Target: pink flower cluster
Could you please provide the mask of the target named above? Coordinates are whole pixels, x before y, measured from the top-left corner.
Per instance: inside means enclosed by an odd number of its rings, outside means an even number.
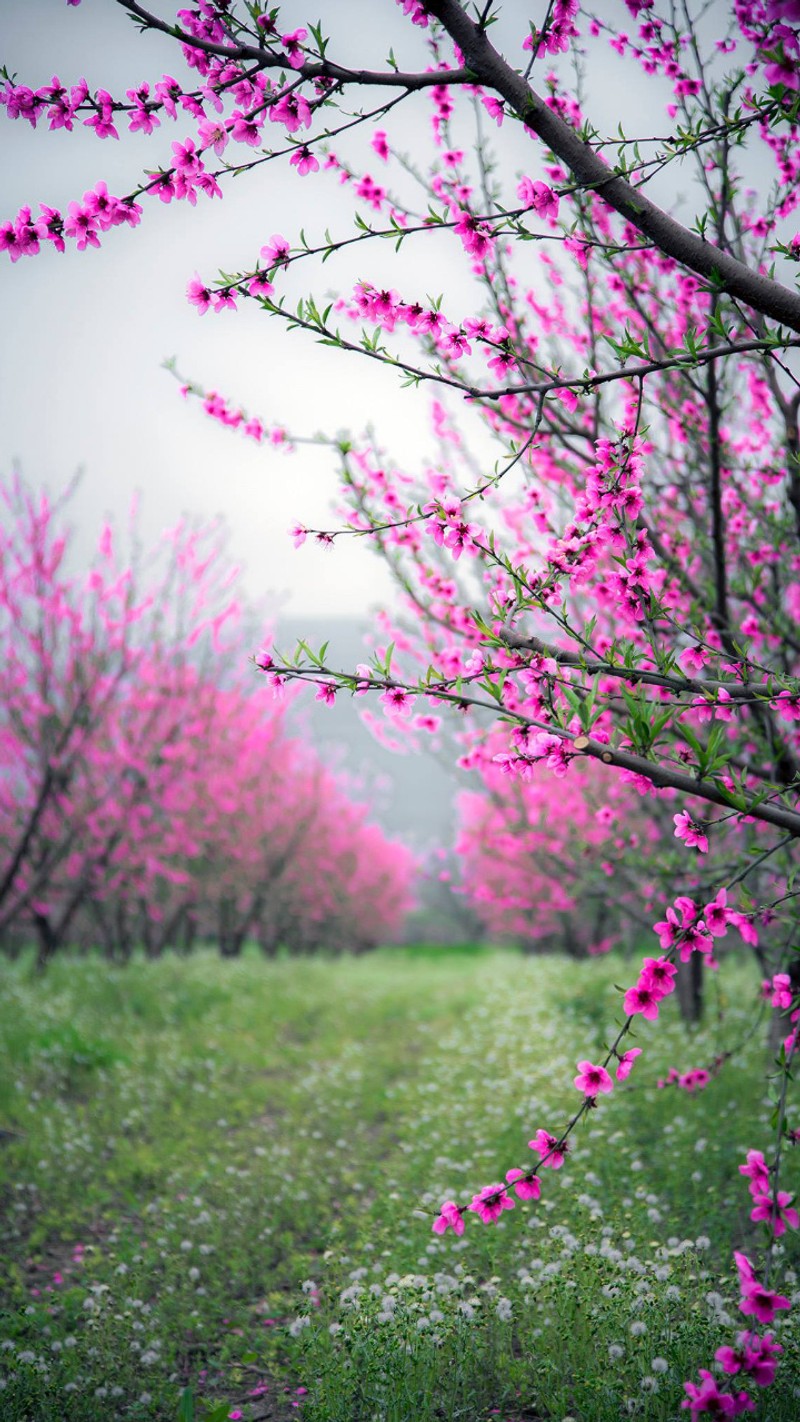
[[[773,1007],[786,1011],[791,1008],[793,999],[790,975],[783,973],[777,973],[770,979],[763,979],[761,987],[761,996],[770,1001]]]
[[[23,256],[37,255],[42,241],[50,241],[60,253],[65,251],[65,237],[75,241],[78,250],[84,250],[89,246],[100,247],[99,233],[123,223],[133,226],[139,225],[142,208],[130,198],[118,198],[109,193],[105,182],[99,181],[94,188],[85,193],[82,202],[70,202],[66,218],[57,210],[40,203],[41,215],[35,219],[29,206],[21,208],[15,220],[0,224],[0,251],[6,251],[13,263]]]
[[[683,1073],[672,1067],[668,1072],[666,1077],[657,1080],[657,1087],[661,1089],[672,1085],[691,1092],[702,1089],[708,1085],[712,1078],[711,1072],[704,1068],[695,1068]]]
[[[578,0],[555,0],[550,20],[543,31],[529,33],[523,43],[523,50],[531,51],[535,49],[545,53],[556,54],[564,52],[568,49],[570,40],[579,34],[574,22],[580,8]]]
[[[660,1001],[674,991],[675,985],[674,979],[677,973],[677,966],[664,958],[645,958],[637,984],[625,993],[624,1002],[624,1010],[629,1017],[641,1013],[647,1020],[655,1020],[658,1016]]]
[[[716,1350],[715,1358],[728,1375],[747,1374],[758,1387],[768,1387],[774,1380],[777,1358],[784,1350],[768,1335],[761,1336],[745,1330],[737,1335],[736,1347],[724,1346]],[[683,1384],[687,1395],[681,1404],[695,1419],[704,1413],[719,1417],[733,1417],[756,1408],[747,1391],[730,1393],[722,1391],[712,1373],[700,1368],[699,1375],[702,1380],[699,1385],[688,1381]],[[739,1307],[742,1313],[766,1324],[773,1323],[776,1312],[790,1308],[790,1299],[771,1290],[759,1281],[749,1258],[741,1252],[734,1252],[741,1292]]]
[[[751,1219],[768,1225],[775,1237],[779,1237],[786,1232],[787,1225],[794,1229],[800,1228],[800,1216],[792,1206],[793,1195],[783,1191],[771,1192],[770,1171],[761,1152],[751,1149],[747,1155],[746,1164],[739,1167],[739,1172],[750,1179],[749,1189],[754,1201],[754,1207],[751,1213]]]
[[[674,904],[666,909],[665,919],[653,925],[663,952],[679,945],[681,962],[687,962],[695,950],[708,956],[709,964],[713,966],[714,939],[724,937],[730,924],[736,928],[746,942],[754,946],[758,946],[758,934],[751,916],[729,907],[727,903],[727,891],[722,887],[713,900],[701,908],[694,900],[684,895],[676,897]]]

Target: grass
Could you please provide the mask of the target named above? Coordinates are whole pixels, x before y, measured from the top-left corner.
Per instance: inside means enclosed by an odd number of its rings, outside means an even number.
[[[737,1168],[749,1146],[769,1150],[770,1134],[762,1031],[696,1096],[654,1086],[669,1067],[702,1066],[745,1035],[757,984],[748,964],[731,965],[730,1003],[717,1002],[709,1026],[688,1039],[670,1003],[636,1038],[645,1049],[629,1082],[589,1118],[563,1171],[545,1171],[541,1202],[519,1206],[488,1228],[471,1216],[463,1238],[433,1236],[430,1219],[446,1196],[462,1200],[532,1157],[525,1144],[540,1125],[557,1131],[575,1103],[575,1061],[595,1053],[621,1007],[613,984],[632,977],[621,961],[578,963],[464,949],[389,950],[356,960],[222,961],[212,955],[113,969],[91,959],[56,961],[45,982],[36,981],[27,962],[3,966],[0,1049],[14,1069],[0,1075],[0,1189],[3,1203],[0,1278],[0,1412],[5,1422],[244,1418],[256,1422],[302,1416],[306,1422],[532,1422],[675,1418],[687,1379],[742,1327],[730,1248],[763,1249]],[[794,1311],[776,1329],[786,1350],[778,1381],[762,1395],[760,1417],[794,1422],[800,1410],[799,1337]],[[773,1274],[797,1300],[797,1249],[790,1238]]]

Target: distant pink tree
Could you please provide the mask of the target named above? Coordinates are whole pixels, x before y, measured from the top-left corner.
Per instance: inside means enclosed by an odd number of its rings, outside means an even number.
[[[514,939],[533,946],[565,948],[578,956],[601,953],[631,937],[631,914],[638,929],[642,907],[642,883],[631,879],[631,867],[660,837],[658,827],[641,806],[636,791],[602,766],[584,765],[561,779],[555,810],[552,779],[545,766],[533,766],[525,779],[507,773],[502,755],[505,739],[495,732],[473,751],[473,767],[480,772],[482,790],[464,791],[459,795],[456,849],[462,864],[463,893],[493,937]]]
[[[386,840],[339,783],[286,728],[286,707],[254,684],[244,656],[240,612],[219,529],[182,524],[165,537],[160,557],[139,568],[120,555],[111,530],[105,527],[88,573],[71,570],[70,537],[61,506],[29,491],[18,476],[0,488],[6,513],[0,541],[0,932],[34,930],[41,968],[65,944],[99,937],[109,953],[124,960],[140,940],[152,955],[177,941],[188,947],[200,932],[228,954],[240,951],[247,936],[274,937],[276,923],[288,947],[361,949],[398,933],[409,904],[414,862],[407,850]],[[317,893],[306,892],[312,874]]]

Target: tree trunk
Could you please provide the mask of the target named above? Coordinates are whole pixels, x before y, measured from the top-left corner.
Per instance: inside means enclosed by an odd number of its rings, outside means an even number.
[[[679,963],[676,981],[677,994],[681,1015],[686,1024],[697,1024],[702,1020],[704,1011],[704,960],[701,953],[694,951],[687,963]]]
[[[38,944],[36,963],[36,970],[39,974],[44,972],[59,945],[61,936],[47,916],[36,910],[33,915],[33,919],[37,934]]]

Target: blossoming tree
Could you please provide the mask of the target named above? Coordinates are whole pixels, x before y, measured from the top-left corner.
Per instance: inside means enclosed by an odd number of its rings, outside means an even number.
[[[387,840],[340,780],[324,768],[287,726],[286,707],[241,678],[246,665],[237,600],[218,530],[184,525],[166,534],[162,558],[142,568],[126,560],[107,525],[88,574],[74,570],[72,540],[60,506],[34,494],[17,477],[0,487],[5,515],[0,540],[0,932],[37,935],[41,968],[65,944],[101,941],[108,955],[124,961],[139,941],[153,957],[169,946],[190,947],[195,935],[217,941],[223,955],[239,953],[247,936],[260,938],[265,948],[362,950],[399,932],[408,905],[414,858],[403,846]],[[319,891],[312,900],[305,888],[311,864]]]
[[[105,141],[128,129],[161,139],[169,122],[180,124],[147,172],[117,196],[99,182],[60,210],[31,204],[0,226],[0,244],[14,261],[69,242],[85,250],[112,240],[115,225],[143,221],[148,205],[220,195],[231,174],[285,163],[304,181],[333,173],[354,200],[354,228],[268,234],[246,271],[189,277],[187,297],[201,314],[255,302],[271,318],[431,392],[435,454],[417,471],[397,467],[371,435],[324,437],[340,469],[341,520],[328,529],[293,528],[295,541],[365,537],[393,569],[405,602],[395,630],[368,665],[342,672],[311,649],[259,661],[271,680],[309,679],[325,701],[345,692],[377,697],[394,728],[422,741],[445,713],[460,716],[461,753],[491,802],[498,773],[513,785],[557,788],[590,762],[614,776],[614,809],[626,802],[684,857],[665,883],[650,831],[640,839],[643,910],[663,900],[652,953],[625,994],[602,1061],[578,1063],[579,1105],[568,1123],[535,1132],[534,1159],[464,1203],[445,1202],[433,1229],[463,1231],[469,1211],[488,1222],[541,1192],[543,1167],[558,1168],[571,1132],[631,1072],[640,1050],[625,1043],[640,1014],[653,1020],[674,986],[676,964],[709,960],[732,927],[758,948],[768,918],[792,945],[800,709],[800,462],[798,456],[800,297],[796,291],[800,10],[797,0],[740,0],[711,7],[628,0],[595,14],[577,0],[544,0],[526,25],[491,1],[401,0],[396,39],[410,59],[350,63],[346,12],[338,34],[258,6],[204,0],[172,17],[132,0],[118,0],[142,29],[171,37],[184,68],[118,95],[56,78],[38,88],[8,77],[4,100],[9,118],[66,129],[85,124]],[[773,1156],[753,1151],[743,1166],[767,1240],[762,1269],[737,1253],[745,1333],[717,1359],[726,1371],[761,1386],[773,1379],[777,1344],[751,1330],[789,1304],[769,1283],[772,1239],[797,1220],[778,1182],[783,1145],[794,1135],[786,1100],[796,1032],[790,1022],[782,1052]],[[665,118],[643,133],[599,132],[583,79],[606,47],[664,98]],[[359,250],[363,276],[333,299],[285,296],[286,271]],[[259,442],[271,434],[259,413],[186,380],[208,416]],[[724,1392],[707,1369],[686,1386],[685,1408],[731,1416],[752,1406],[746,1389]],[[798,1000],[798,957],[767,942],[767,994],[794,1018]],[[465,276],[433,299],[419,273],[434,243]],[[431,127],[408,154],[403,119],[410,108],[427,112]],[[387,242],[397,251],[396,275],[386,278]],[[356,146],[361,130],[372,142],[368,166]]]

